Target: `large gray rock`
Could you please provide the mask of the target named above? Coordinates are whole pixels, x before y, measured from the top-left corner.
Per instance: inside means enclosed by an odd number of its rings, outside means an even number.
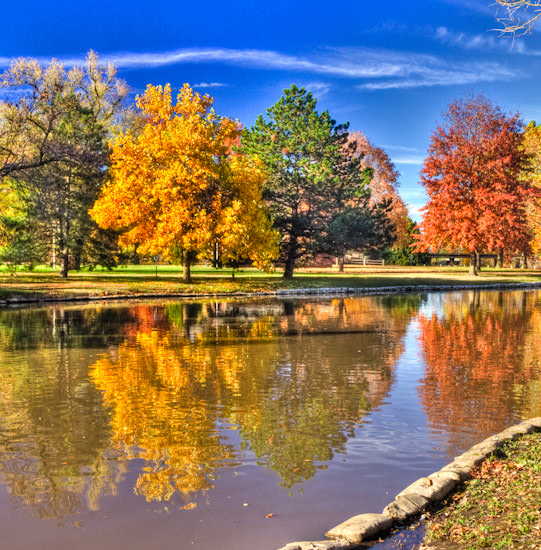
[[[399,522],[406,522],[410,519],[421,514],[426,509],[430,502],[428,498],[414,494],[408,494],[398,498],[387,506],[383,511],[383,514]]]
[[[391,528],[393,522],[391,518],[385,515],[368,513],[355,516],[349,519],[328,531],[325,535],[329,538],[334,539],[344,539],[353,543],[359,543],[372,538],[383,533]]]
[[[426,498],[432,502],[436,502],[440,501],[455,488],[460,483],[461,479],[460,475],[451,471],[440,472],[442,471],[433,474],[427,477],[421,478],[413,483],[398,494],[396,498],[408,495],[418,495]]]

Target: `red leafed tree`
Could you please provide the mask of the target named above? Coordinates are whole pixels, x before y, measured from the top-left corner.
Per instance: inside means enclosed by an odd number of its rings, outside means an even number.
[[[529,157],[521,146],[522,134],[522,122],[517,115],[509,116],[483,96],[468,97],[452,102],[443,116],[443,122],[432,135],[429,156],[425,159],[420,179],[430,199],[425,207],[418,245],[419,250],[447,248],[459,248],[470,253],[470,274],[475,275],[475,255],[484,251],[492,252],[506,250],[528,253],[530,248],[530,236],[526,213],[526,202],[533,192],[530,182],[520,174],[529,171]]]
[[[348,143],[355,142],[356,146],[355,154],[361,156],[361,169],[372,168],[373,176],[368,186],[371,192],[371,202],[376,205],[386,201],[390,201],[389,217],[395,228],[395,239],[394,246],[398,248],[408,246],[409,242],[408,224],[409,220],[407,207],[398,193],[398,179],[400,175],[390,158],[384,150],[371,144],[366,135],[361,132],[357,131],[349,134]]]

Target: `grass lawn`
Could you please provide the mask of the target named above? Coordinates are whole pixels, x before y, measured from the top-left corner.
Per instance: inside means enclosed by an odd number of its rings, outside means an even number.
[[[266,273],[253,269],[234,270],[226,269],[217,269],[196,265],[192,272],[193,284],[187,285],[182,283],[182,267],[171,265],[159,265],[157,269],[152,265],[118,267],[110,271],[106,270],[71,272],[67,279],[61,279],[56,271],[46,268],[39,268],[32,272],[20,271],[13,274],[0,267],[0,298],[21,297],[68,297],[152,294],[227,294],[299,288],[334,288],[347,287],[351,288],[410,285],[452,285],[525,282],[541,282],[541,272],[530,270],[485,268],[477,277],[470,277],[465,267],[402,267],[396,266],[374,267],[361,267],[341,273],[331,269],[299,269],[292,280],[283,280],[281,272]]]
[[[538,550],[541,546],[541,433],[535,433],[507,443],[502,450],[503,456],[487,460],[473,472],[473,478],[465,484],[462,490],[453,495],[448,506],[444,508],[429,522],[425,547],[434,550],[479,550],[483,549],[528,550]]]

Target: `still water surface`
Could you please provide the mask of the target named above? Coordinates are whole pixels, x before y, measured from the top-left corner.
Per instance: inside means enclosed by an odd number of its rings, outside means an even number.
[[[322,539],[325,530],[357,513],[379,511],[410,482],[437,469],[477,441],[527,417],[541,416],[541,295],[537,292],[472,292],[286,301],[279,300],[154,302],[93,306],[65,306],[0,311],[0,543],[2,550],[112,550],[175,549],[274,550],[292,541]]]

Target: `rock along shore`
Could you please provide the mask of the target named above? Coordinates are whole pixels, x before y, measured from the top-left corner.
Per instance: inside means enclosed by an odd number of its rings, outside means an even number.
[[[324,533],[330,540],[296,542],[288,544],[279,550],[352,550],[364,542],[386,534],[394,527],[406,525],[418,517],[430,506],[440,502],[461,483],[468,479],[473,469],[494,453],[508,440],[514,440],[522,435],[541,431],[541,417],[537,417],[511,427],[480,442],[445,466],[439,471],[415,481],[396,496],[394,501],[387,505],[381,513],[367,513],[354,516]]]

